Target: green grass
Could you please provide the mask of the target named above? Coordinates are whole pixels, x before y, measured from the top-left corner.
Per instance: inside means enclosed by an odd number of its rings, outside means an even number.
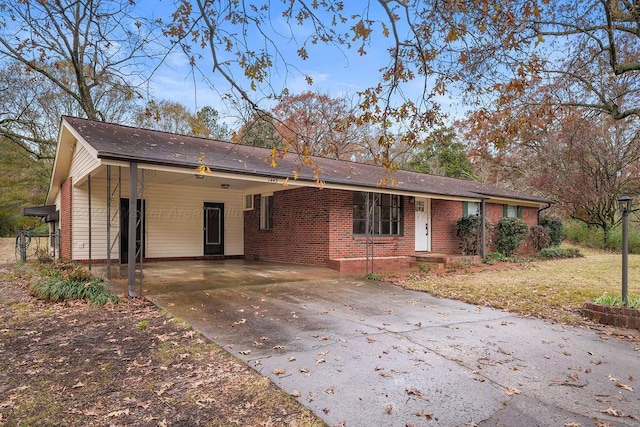
[[[592,301],[596,304],[605,305],[619,307],[624,306],[622,296],[614,296],[606,292]],[[628,297],[627,300],[628,303],[627,306],[633,308],[640,308],[640,296],[638,297]]]
[[[137,324],[137,328],[140,330],[146,330],[148,327],[148,321],[144,320],[142,320]]]
[[[566,323],[577,323],[581,321],[580,310],[585,302],[594,300],[606,292],[610,295],[621,295],[621,255],[583,248],[584,257],[578,258],[531,261],[496,269],[477,272],[468,272],[445,275],[424,275],[401,282],[403,286],[410,289],[425,291],[439,297],[455,299],[482,306],[488,306],[529,316],[549,319]],[[634,298],[640,297],[640,255],[629,255],[629,295]],[[500,262],[493,267],[500,267]]]

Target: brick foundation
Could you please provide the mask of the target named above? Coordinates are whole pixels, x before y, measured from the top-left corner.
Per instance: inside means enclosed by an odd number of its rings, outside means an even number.
[[[373,260],[373,268],[374,272],[385,272],[405,270],[413,268],[413,262],[415,258],[407,256],[400,256],[398,257],[375,257]],[[328,267],[341,272],[355,274],[365,274],[367,270],[366,258],[348,258],[346,259],[333,259],[328,262]]]
[[[632,329],[640,329],[640,309],[625,307],[616,307],[612,306],[595,304],[587,301],[582,308],[582,316],[601,324],[610,325],[623,328]]]

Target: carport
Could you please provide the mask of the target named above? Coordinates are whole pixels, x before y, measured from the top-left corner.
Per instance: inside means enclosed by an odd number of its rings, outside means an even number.
[[[551,324],[492,309],[434,297],[382,282],[368,281],[324,268],[228,259],[224,261],[151,263],[145,268],[146,297],[173,316],[181,318],[212,341],[239,358],[313,410],[330,425],[420,425],[563,425],[570,423],[593,425],[595,420],[615,421],[619,425],[635,425],[636,419],[607,416],[601,411],[611,404],[629,414],[640,414],[640,392],[620,391],[610,377],[623,378],[640,370],[640,356],[632,343],[614,339],[603,341],[591,330]]]

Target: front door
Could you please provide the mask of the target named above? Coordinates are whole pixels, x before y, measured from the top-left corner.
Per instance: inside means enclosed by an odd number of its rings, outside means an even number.
[[[224,255],[224,203],[204,203],[204,255]]]
[[[120,201],[120,256],[121,262],[126,263],[128,262],[128,244],[130,236],[129,235],[129,199],[123,197]],[[144,259],[145,221],[145,204],[143,200],[137,198],[137,215],[136,234],[135,238],[136,242],[136,261],[140,261],[141,255]]]
[[[415,251],[431,251],[431,224],[430,199],[424,198],[415,198]]]

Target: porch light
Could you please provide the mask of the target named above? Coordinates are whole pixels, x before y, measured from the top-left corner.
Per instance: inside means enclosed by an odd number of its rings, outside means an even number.
[[[204,175],[196,174],[195,177],[196,179],[200,180],[204,179]]]
[[[634,200],[632,198],[626,195],[623,195],[618,198],[618,203],[619,209],[623,214],[631,211],[632,200]]]
[[[226,183],[222,183],[224,184],[220,184],[220,186],[222,189],[226,189],[230,188],[230,185]]]
[[[632,202],[632,198],[626,195],[622,195],[618,200],[619,208],[622,214],[622,298],[624,306],[628,306],[628,215],[631,210]]]

